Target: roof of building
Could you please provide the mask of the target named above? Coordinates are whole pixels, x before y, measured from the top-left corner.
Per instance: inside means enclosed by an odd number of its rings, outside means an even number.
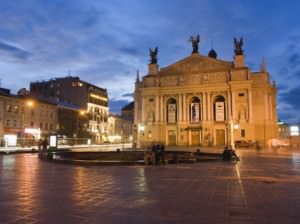
[[[122,108],[121,110],[123,111],[124,110],[132,110],[134,107],[134,101],[131,102],[123,107]]]

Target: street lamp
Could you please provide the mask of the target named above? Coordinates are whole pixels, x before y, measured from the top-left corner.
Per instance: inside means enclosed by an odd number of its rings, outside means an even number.
[[[234,130],[239,128],[239,125],[238,124],[234,124],[234,121],[231,117],[229,121],[230,129],[230,145],[233,150],[235,149],[234,138]]]
[[[21,134],[22,142],[24,145],[24,139],[23,139],[25,136],[25,108],[28,107],[32,107],[34,106],[34,102],[30,100],[28,101],[26,101],[23,108],[22,113],[22,119]]]

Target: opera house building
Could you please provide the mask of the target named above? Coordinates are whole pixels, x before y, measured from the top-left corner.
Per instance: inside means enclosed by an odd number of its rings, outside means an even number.
[[[135,85],[134,100],[134,141],[137,147],[146,147],[153,143],[158,143],[170,146],[216,146],[233,145],[233,142],[238,140],[255,141],[263,146],[269,139],[277,137],[277,122],[276,99],[277,90],[274,82],[271,81],[263,61],[259,71],[253,71],[246,65],[242,37],[238,40],[234,38],[233,50],[234,54],[233,61],[228,61],[217,58],[217,53],[212,49],[207,56],[198,52],[199,35],[191,38],[192,46],[192,54],[178,61],[163,68],[159,68],[157,61],[158,49],[150,49],[150,63],[148,67],[148,74],[140,78],[138,73]]]

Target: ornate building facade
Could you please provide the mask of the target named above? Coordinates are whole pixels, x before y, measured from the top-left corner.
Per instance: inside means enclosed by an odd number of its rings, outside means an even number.
[[[256,141],[263,145],[271,138],[277,137],[277,121],[276,100],[277,90],[275,84],[271,82],[270,77],[263,62],[259,72],[252,72],[250,68],[245,65],[244,60],[245,56],[242,48],[243,42],[242,38],[238,40],[234,38],[234,61],[228,61],[217,59],[217,54],[212,48],[207,57],[198,53],[198,44],[200,40],[199,35],[191,38],[193,50],[191,55],[160,70],[157,63],[157,48],[154,50],[150,49],[150,61],[148,73],[140,81],[139,74],[136,81],[134,97],[135,101],[134,110],[134,141],[138,147],[145,147],[154,142],[180,146],[217,145],[223,146],[229,144],[233,144],[233,140],[251,140]]]

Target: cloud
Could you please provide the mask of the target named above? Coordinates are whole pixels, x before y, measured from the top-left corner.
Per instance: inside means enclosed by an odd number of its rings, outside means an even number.
[[[19,59],[25,60],[29,58],[32,54],[29,52],[15,46],[9,44],[3,43],[5,42],[0,42],[0,51],[1,51],[8,54],[8,55],[16,58]]]
[[[125,93],[127,94],[123,94],[122,97],[133,97],[133,93]]]
[[[139,52],[137,48],[131,47],[122,47],[118,49],[120,50],[120,51],[126,54],[137,55],[139,54]]]
[[[288,60],[291,67],[292,68],[293,68],[297,67],[300,63],[300,55],[297,53],[293,53],[289,56]]]
[[[299,110],[300,110],[300,103],[299,105],[300,99],[300,85],[297,86],[289,91],[281,94],[279,95],[279,99],[284,102],[293,106],[294,109]],[[300,117],[300,114],[299,115]]]

